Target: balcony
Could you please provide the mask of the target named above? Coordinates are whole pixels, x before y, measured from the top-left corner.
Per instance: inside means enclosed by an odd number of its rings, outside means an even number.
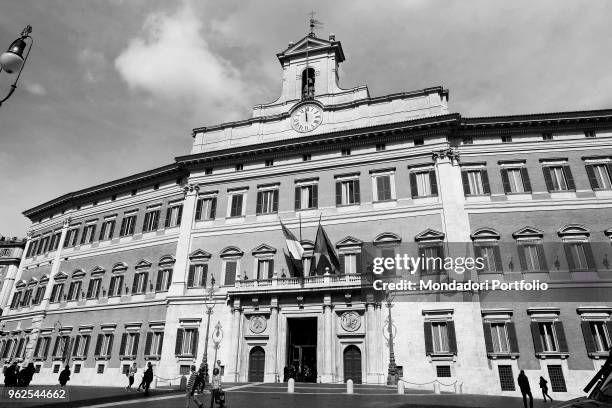
[[[228,294],[248,293],[257,292],[278,292],[310,290],[315,289],[358,289],[368,282],[365,274],[345,274],[341,275],[331,274],[325,275],[309,276],[304,278],[296,277],[274,277],[270,279],[249,280],[236,280],[234,287],[227,287]]]

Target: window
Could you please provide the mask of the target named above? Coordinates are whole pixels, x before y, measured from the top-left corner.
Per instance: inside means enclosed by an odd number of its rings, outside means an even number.
[[[114,337],[113,333],[100,333],[97,338],[96,347],[94,355],[97,357],[109,357],[111,356]]]
[[[50,301],[52,303],[59,302],[61,301],[63,297],[64,283],[57,283],[53,285]]]
[[[191,373],[190,369],[190,365],[180,365],[179,374],[179,375],[184,376],[189,376]]]
[[[448,365],[440,365],[436,366],[436,373],[438,378],[447,378],[451,377],[451,367]]]
[[[245,193],[237,193],[229,195],[229,217],[238,217],[243,216],[243,204]]]
[[[99,239],[100,241],[112,239],[116,222],[117,221],[113,218],[114,219],[107,219],[102,223],[101,228]]]
[[[434,244],[428,244],[420,245],[418,249],[419,251],[419,255],[422,259],[421,261],[420,270],[422,274],[431,274],[440,273],[444,270],[443,261],[444,257],[443,252],[443,248],[441,243]]]
[[[225,261],[225,280],[224,284],[226,285],[233,286],[235,283],[236,276],[237,270],[237,261],[233,260],[227,260],[229,261]]]
[[[586,165],[586,170],[591,186],[593,190],[607,190],[612,189],[611,173],[612,165],[611,163],[602,163],[600,164],[594,164]]]
[[[540,340],[542,344],[544,352],[553,352],[558,351],[558,347],[554,332],[553,322],[540,322],[538,324]]]
[[[341,156],[347,156],[351,155],[351,149],[349,148],[343,148],[345,149],[341,149]]]
[[[12,309],[16,309],[19,305],[21,300],[21,297],[23,293],[20,290],[19,292],[15,292],[12,299],[10,308]]]
[[[133,189],[132,191],[131,189],[131,195],[134,196],[137,194],[137,189]]]
[[[548,372],[550,380],[552,392],[567,392],[567,390],[562,368],[562,365],[548,365]]]
[[[270,167],[274,165],[274,160],[272,159],[267,159],[269,160],[265,160],[265,167]]]
[[[145,356],[161,356],[163,341],[163,332],[159,331],[154,331],[149,333],[148,331],[145,343]]]
[[[374,201],[385,201],[392,200],[394,197],[392,185],[393,179],[393,174],[381,174],[379,175],[374,175],[373,178],[375,186],[374,193]]]
[[[206,285],[208,268],[208,264],[196,264],[194,265],[190,265],[188,276],[187,287],[205,287]]]
[[[565,242],[564,247],[569,269],[571,271],[581,271],[596,270],[595,262],[591,246],[589,242]]]
[[[501,169],[501,174],[504,190],[506,194],[513,193],[525,193],[531,191],[531,187],[527,169],[524,167],[511,167]]]
[[[207,168],[205,168],[205,175],[209,175],[213,174],[213,168],[209,167]]]
[[[434,196],[438,195],[437,188],[437,183],[435,170],[431,169],[432,170],[420,171],[415,171],[410,173],[410,177],[411,191],[412,198]]]
[[[92,243],[95,237],[96,223],[91,223],[93,224],[87,224],[84,228],[83,233],[81,239],[81,245],[84,244]]]
[[[69,288],[68,293],[67,300],[70,301],[78,300],[81,290],[81,287],[82,283],[79,279],[79,281],[75,281],[71,282]]]
[[[295,210],[303,210],[317,208],[318,206],[318,186],[315,182],[314,184],[309,184],[297,185],[295,188]]]
[[[183,328],[177,329],[177,334],[175,350],[175,354],[178,356],[191,356],[195,357],[197,354],[198,333],[198,329],[192,328],[183,329]]]
[[[128,356],[133,357],[137,355],[138,349],[139,337],[139,333],[129,332],[131,333],[123,333],[121,341],[120,349],[119,354],[121,356]]]
[[[359,266],[361,254],[357,253],[346,253],[344,254],[340,254],[339,257],[341,272],[345,274],[361,272],[359,270]]]
[[[53,351],[52,356],[55,358],[62,358],[68,356],[65,354],[70,352],[67,347],[69,345],[70,337],[68,336],[62,335],[64,336],[57,336],[55,342]]]
[[[128,215],[125,215],[122,221],[122,222],[120,230],[120,236],[122,237],[126,236],[133,235],[135,227],[136,219],[136,214],[132,214]]]
[[[78,238],[78,236],[79,230],[77,226],[76,228],[72,228],[67,231],[66,237],[64,243],[64,248],[76,246]]]
[[[103,374],[105,369],[105,365],[103,364],[98,364],[97,367],[97,374]]]
[[[49,246],[49,251],[53,251],[57,250],[59,246],[59,242],[61,237],[61,232],[59,231],[57,232],[55,232],[51,237],[50,245]]]
[[[154,209],[148,209],[144,217],[143,232],[148,232],[153,231],[158,229],[159,220],[160,214],[160,208]]]
[[[154,184],[153,186],[153,190],[158,190],[159,188],[159,184]]]
[[[81,366],[83,365],[79,364],[75,364],[74,367],[74,372],[75,374],[79,374],[81,371]]]
[[[542,140],[545,141],[551,141],[553,140],[553,136],[552,133],[542,133]]]
[[[157,292],[170,290],[169,289],[172,281],[172,269],[162,269],[157,272],[156,286],[156,290]]]
[[[586,346],[589,354],[598,352],[605,353],[609,350],[611,344],[610,333],[610,327],[612,327],[612,321],[582,321],[581,324]]]
[[[243,164],[236,164],[235,167],[235,171],[242,171],[243,169]]]
[[[38,287],[35,293],[33,304],[35,305],[39,305],[42,302],[45,291],[45,286],[41,286],[39,287]]]
[[[196,206],[195,220],[199,221],[200,220],[214,220],[215,218],[216,211],[217,197],[205,197],[198,199]]]
[[[475,254],[476,258],[482,258],[484,268],[478,272],[486,272],[490,273],[501,272],[503,271],[502,261],[499,246],[494,244],[478,244],[474,246]]]
[[[437,320],[429,321],[426,320],[424,324],[425,343],[426,355],[445,354],[457,354],[457,347],[454,322],[451,320],[438,320],[439,317],[426,311],[426,319],[433,317]]]
[[[511,365],[499,365],[498,368],[501,390],[504,391],[515,391],[515,384],[514,379],[513,370]]]
[[[0,249],[0,257],[8,257],[11,252],[10,248],[4,248]]]
[[[46,337],[39,337],[36,343],[35,349],[34,352],[34,358],[39,359],[46,359],[48,355],[49,348],[51,340],[51,339],[52,338],[44,336]]]
[[[311,161],[312,159],[312,158],[311,154],[304,154],[302,157],[302,161]]]
[[[344,180],[340,180],[336,182],[336,205],[345,205],[360,204],[360,195],[359,180],[355,178],[355,179]]]
[[[123,275],[114,275],[116,276],[112,276],[110,282],[109,286],[108,295],[109,297],[116,296],[120,296],[122,292],[123,283],[124,279]]]
[[[36,240],[31,240],[27,250],[26,257],[29,257],[35,254],[38,241]]]
[[[569,166],[565,165],[552,165],[543,167],[543,171],[546,184],[548,191],[562,191],[575,190],[575,186],[571,171]]]
[[[273,259],[260,259],[258,260],[257,261],[257,279],[259,280],[264,279],[268,279],[272,277],[273,265]]]
[[[379,143],[381,144],[376,144],[376,151],[378,152],[387,150],[386,149],[386,145],[383,143]]]
[[[522,272],[533,272],[546,271],[547,268],[543,245],[538,243],[523,243],[518,246],[519,259]]]
[[[308,68],[303,70],[302,75],[302,82],[301,86],[302,92],[302,99],[312,99],[315,94],[315,70],[312,68]]]
[[[98,298],[99,296],[100,289],[101,283],[102,278],[94,278],[96,279],[91,279],[89,282],[87,293],[87,299],[91,299]]]
[[[502,144],[503,143],[511,143],[512,141],[512,136],[510,135],[505,135],[501,137]]]
[[[81,358],[85,358],[87,357],[90,341],[90,335],[77,335],[74,340],[73,351],[73,357]]]
[[[139,272],[134,275],[134,277],[132,289],[132,294],[142,294],[146,292],[146,286],[147,282],[148,274],[147,272]]]
[[[59,373],[60,369],[60,364],[55,364],[53,367],[53,373]]]
[[[32,296],[33,289],[29,288],[31,289],[26,289],[24,293],[21,301],[21,305],[22,307],[26,307],[30,305],[30,303]]]
[[[37,251],[37,254],[45,253],[49,244],[50,239],[50,235],[46,235],[41,239],[40,244]]]
[[[182,203],[175,203],[170,205],[167,209],[166,213],[165,228],[170,228],[180,226],[181,222],[183,207]]]
[[[506,323],[491,323],[491,334],[493,349],[493,353],[510,353],[510,348],[506,327]]]
[[[483,195],[490,194],[490,190],[488,176],[487,171],[483,169],[473,169],[468,170],[462,170],[462,179],[463,183],[464,191],[466,195]]]
[[[414,146],[420,146],[424,145],[424,140],[421,136],[420,138],[415,138],[414,141]]]
[[[256,214],[259,215],[277,213],[278,211],[278,205],[279,189],[267,189],[269,190],[258,191],[257,196]]]

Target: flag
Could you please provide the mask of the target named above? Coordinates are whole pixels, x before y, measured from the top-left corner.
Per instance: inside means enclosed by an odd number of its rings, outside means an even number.
[[[303,273],[302,269],[303,269],[301,260],[297,260],[292,258],[285,250],[283,250],[283,254],[284,254],[287,266],[289,270],[289,275],[292,277],[303,277]]]
[[[333,245],[329,239],[321,224],[319,222],[314,248],[314,259],[317,274],[324,274],[327,267],[329,267],[331,273],[340,273],[340,263],[333,247]]]
[[[303,276],[302,258],[304,251],[303,247],[299,241],[289,229],[279,220],[281,225],[286,242],[287,248],[289,252],[288,266],[290,269],[294,269],[295,274],[292,276]]]

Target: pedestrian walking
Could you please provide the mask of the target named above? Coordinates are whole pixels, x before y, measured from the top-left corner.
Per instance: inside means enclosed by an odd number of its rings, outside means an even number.
[[[144,385],[144,395],[147,396],[149,395],[149,391],[150,385],[153,380],[153,371],[151,362],[148,362],[147,366],[147,370],[145,371],[143,379]]]
[[[17,362],[13,362],[12,364],[7,367],[4,373],[5,377],[5,386],[10,387],[18,386],[17,385],[17,381],[19,370],[18,365],[17,367]]]
[[[201,408],[203,407],[203,403],[199,400],[195,394],[198,387],[198,382],[199,372],[196,372],[196,368],[194,364],[190,367],[191,371],[187,384],[186,391],[186,408],[190,408],[191,402],[195,402],[198,407]]]
[[[545,403],[546,401],[547,396],[550,400],[551,403],[553,401],[548,392],[547,380],[544,379],[544,377],[540,376],[540,379],[539,384],[542,391],[543,398]]]
[[[529,398],[529,408],[533,408],[533,399],[530,387],[529,381],[523,370],[521,370],[517,380],[518,380],[519,387],[523,398],[524,408],[527,408],[527,395]]]
[[[61,372],[58,379],[61,387],[65,387],[65,386],[70,379],[70,376],[71,372],[67,364],[64,369]]]
[[[210,408],[213,408],[215,401],[218,402],[220,407],[224,407],[224,398],[222,397],[221,382],[221,377],[219,371],[219,369],[215,367],[213,370],[213,374],[211,382],[211,397]]]
[[[35,372],[35,368],[33,363],[31,362],[25,367],[19,371],[18,378],[18,386],[23,387],[27,387],[30,383],[32,379]]]
[[[126,388],[127,391],[130,391],[132,386],[133,385],[135,376],[137,372],[137,366],[136,362],[133,362],[133,364],[129,369],[127,374],[128,378],[128,385]]]

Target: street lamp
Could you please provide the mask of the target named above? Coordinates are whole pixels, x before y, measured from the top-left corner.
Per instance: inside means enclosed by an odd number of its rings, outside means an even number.
[[[393,323],[392,319],[391,310],[395,296],[391,291],[387,290],[385,292],[385,301],[388,311],[388,323],[387,328],[388,336],[389,358],[387,385],[397,385],[398,381],[398,377],[397,366],[395,360],[394,349],[393,336],[394,338],[393,329]]]
[[[211,285],[205,292],[204,304],[206,309],[205,313],[207,314],[207,322],[205,338],[205,345],[202,364],[201,365],[205,370],[207,376],[208,374],[207,356],[210,326],[210,321],[212,312],[215,305],[214,293],[216,292],[218,288],[215,288],[215,278],[211,274]]]
[[[17,73],[16,79],[10,87],[8,94],[2,99],[0,99],[0,105],[12,96],[15,90],[22,71],[24,67],[32,47],[33,41],[32,37],[30,35],[32,31],[32,27],[28,24],[22,31],[21,36],[12,43],[6,52],[0,55],[0,72],[3,70],[9,74]],[[27,39],[30,40],[28,45]],[[24,57],[24,51],[26,51]]]

